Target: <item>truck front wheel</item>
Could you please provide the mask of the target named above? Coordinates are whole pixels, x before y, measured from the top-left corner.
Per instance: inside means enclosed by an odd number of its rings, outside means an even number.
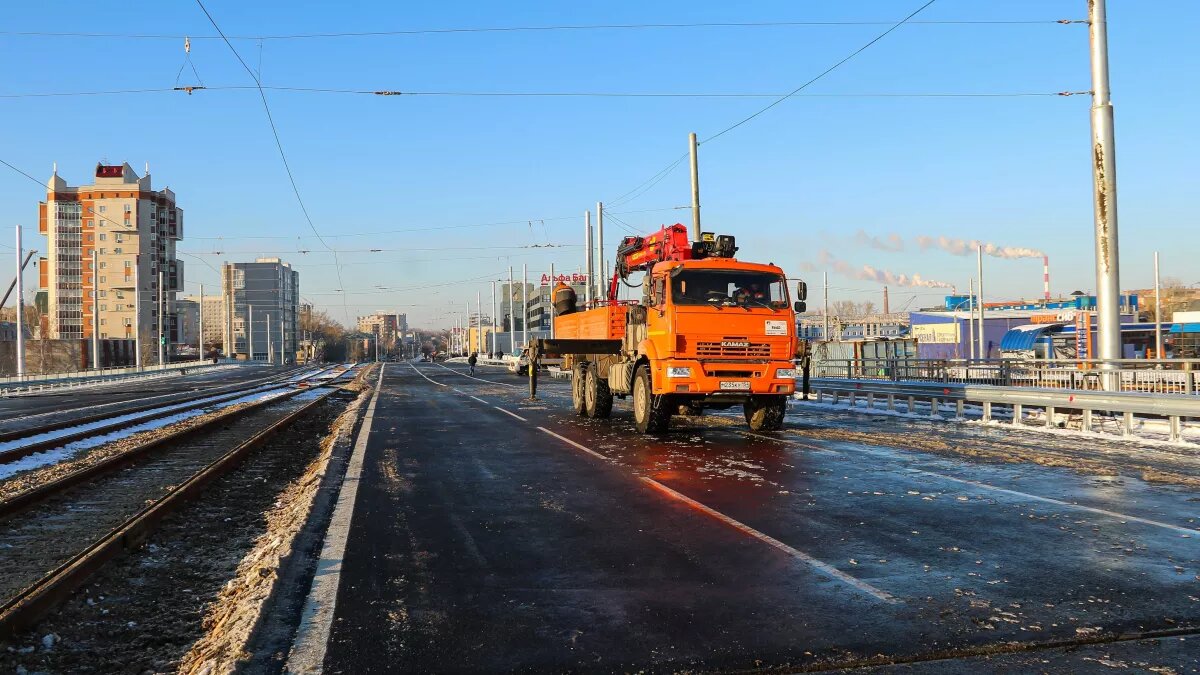
[[[571,382],[572,396],[572,407],[578,416],[584,416],[586,413],[585,381],[587,370],[586,363],[577,363],[572,370],[572,378]]]
[[[663,433],[669,428],[670,414],[665,395],[656,395],[652,393],[651,374],[646,366],[642,366],[637,369],[634,378],[632,392],[635,427],[639,433],[648,434],[656,434]]]
[[[785,414],[787,397],[773,395],[769,396],[752,396],[744,405],[744,414],[749,427],[753,431],[775,431],[782,428]]]
[[[596,364],[592,364],[586,369],[585,390],[585,411],[588,417],[598,419],[609,418],[613,403],[613,396],[606,380],[599,377],[599,369]]]

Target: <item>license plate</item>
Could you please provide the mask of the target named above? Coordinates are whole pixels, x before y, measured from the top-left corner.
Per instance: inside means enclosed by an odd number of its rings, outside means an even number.
[[[721,390],[732,391],[750,391],[750,383],[746,381],[719,381],[719,387]]]

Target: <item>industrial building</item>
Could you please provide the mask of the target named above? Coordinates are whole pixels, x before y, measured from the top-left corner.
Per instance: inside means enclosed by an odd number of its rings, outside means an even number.
[[[222,268],[222,296],[225,313],[224,354],[240,359],[270,361],[274,363],[292,363],[298,350],[299,302],[299,273],[278,258],[260,258],[251,263],[226,263]]]
[[[54,171],[47,184],[47,199],[39,205],[39,232],[47,237],[47,256],[39,259],[39,288],[46,292],[49,337],[57,339],[86,339],[98,330],[100,339],[141,338],[144,364],[157,363],[159,329],[168,345],[179,340],[175,300],[184,283],[184,265],[176,256],[176,242],[183,237],[183,214],[171,189],[154,190],[148,168],[144,176],[138,176],[128,163],[117,165],[96,164],[94,184],[71,186]]]

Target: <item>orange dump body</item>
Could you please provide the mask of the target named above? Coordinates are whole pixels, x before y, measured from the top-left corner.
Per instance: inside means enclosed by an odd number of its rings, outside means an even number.
[[[554,318],[555,334],[556,339],[622,339],[625,334],[627,305],[608,305],[560,316]]]

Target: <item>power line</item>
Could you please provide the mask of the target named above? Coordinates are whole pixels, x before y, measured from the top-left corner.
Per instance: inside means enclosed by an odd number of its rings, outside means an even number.
[[[829,21],[698,22],[605,24],[575,24],[531,26],[462,27],[422,29],[403,29],[380,31],[357,31],[261,35],[194,35],[151,33],[129,33],[62,31],[0,31],[0,35],[19,37],[55,37],[145,39],[176,40],[188,38],[192,40],[291,40],[480,33],[553,32],[560,31],[678,29],[715,28],[754,28],[892,25],[894,20],[835,20]],[[1031,20],[936,20],[907,22],[916,25],[944,26],[967,25],[1064,25],[1086,23],[1083,19],[1035,19]]]
[[[580,244],[544,244],[540,245],[502,246],[457,247],[429,248],[381,248],[359,249],[336,249],[336,253],[369,253],[392,252],[470,250],[536,249],[582,248]],[[299,253],[304,254],[312,252],[307,250],[257,250],[229,251],[199,251],[187,252],[188,255],[209,255],[271,253]]]
[[[254,82],[256,86],[282,162],[292,187],[294,194],[309,227],[320,242],[334,254],[335,263],[339,263],[335,268],[339,281],[339,285],[343,285],[340,262],[337,256],[337,252],[324,240],[316,229],[298,188],[279,135],[260,79],[241,57],[232,43],[224,34],[201,0],[196,0],[197,4],[241,65]],[[349,320],[349,309],[345,308],[347,320]]]

